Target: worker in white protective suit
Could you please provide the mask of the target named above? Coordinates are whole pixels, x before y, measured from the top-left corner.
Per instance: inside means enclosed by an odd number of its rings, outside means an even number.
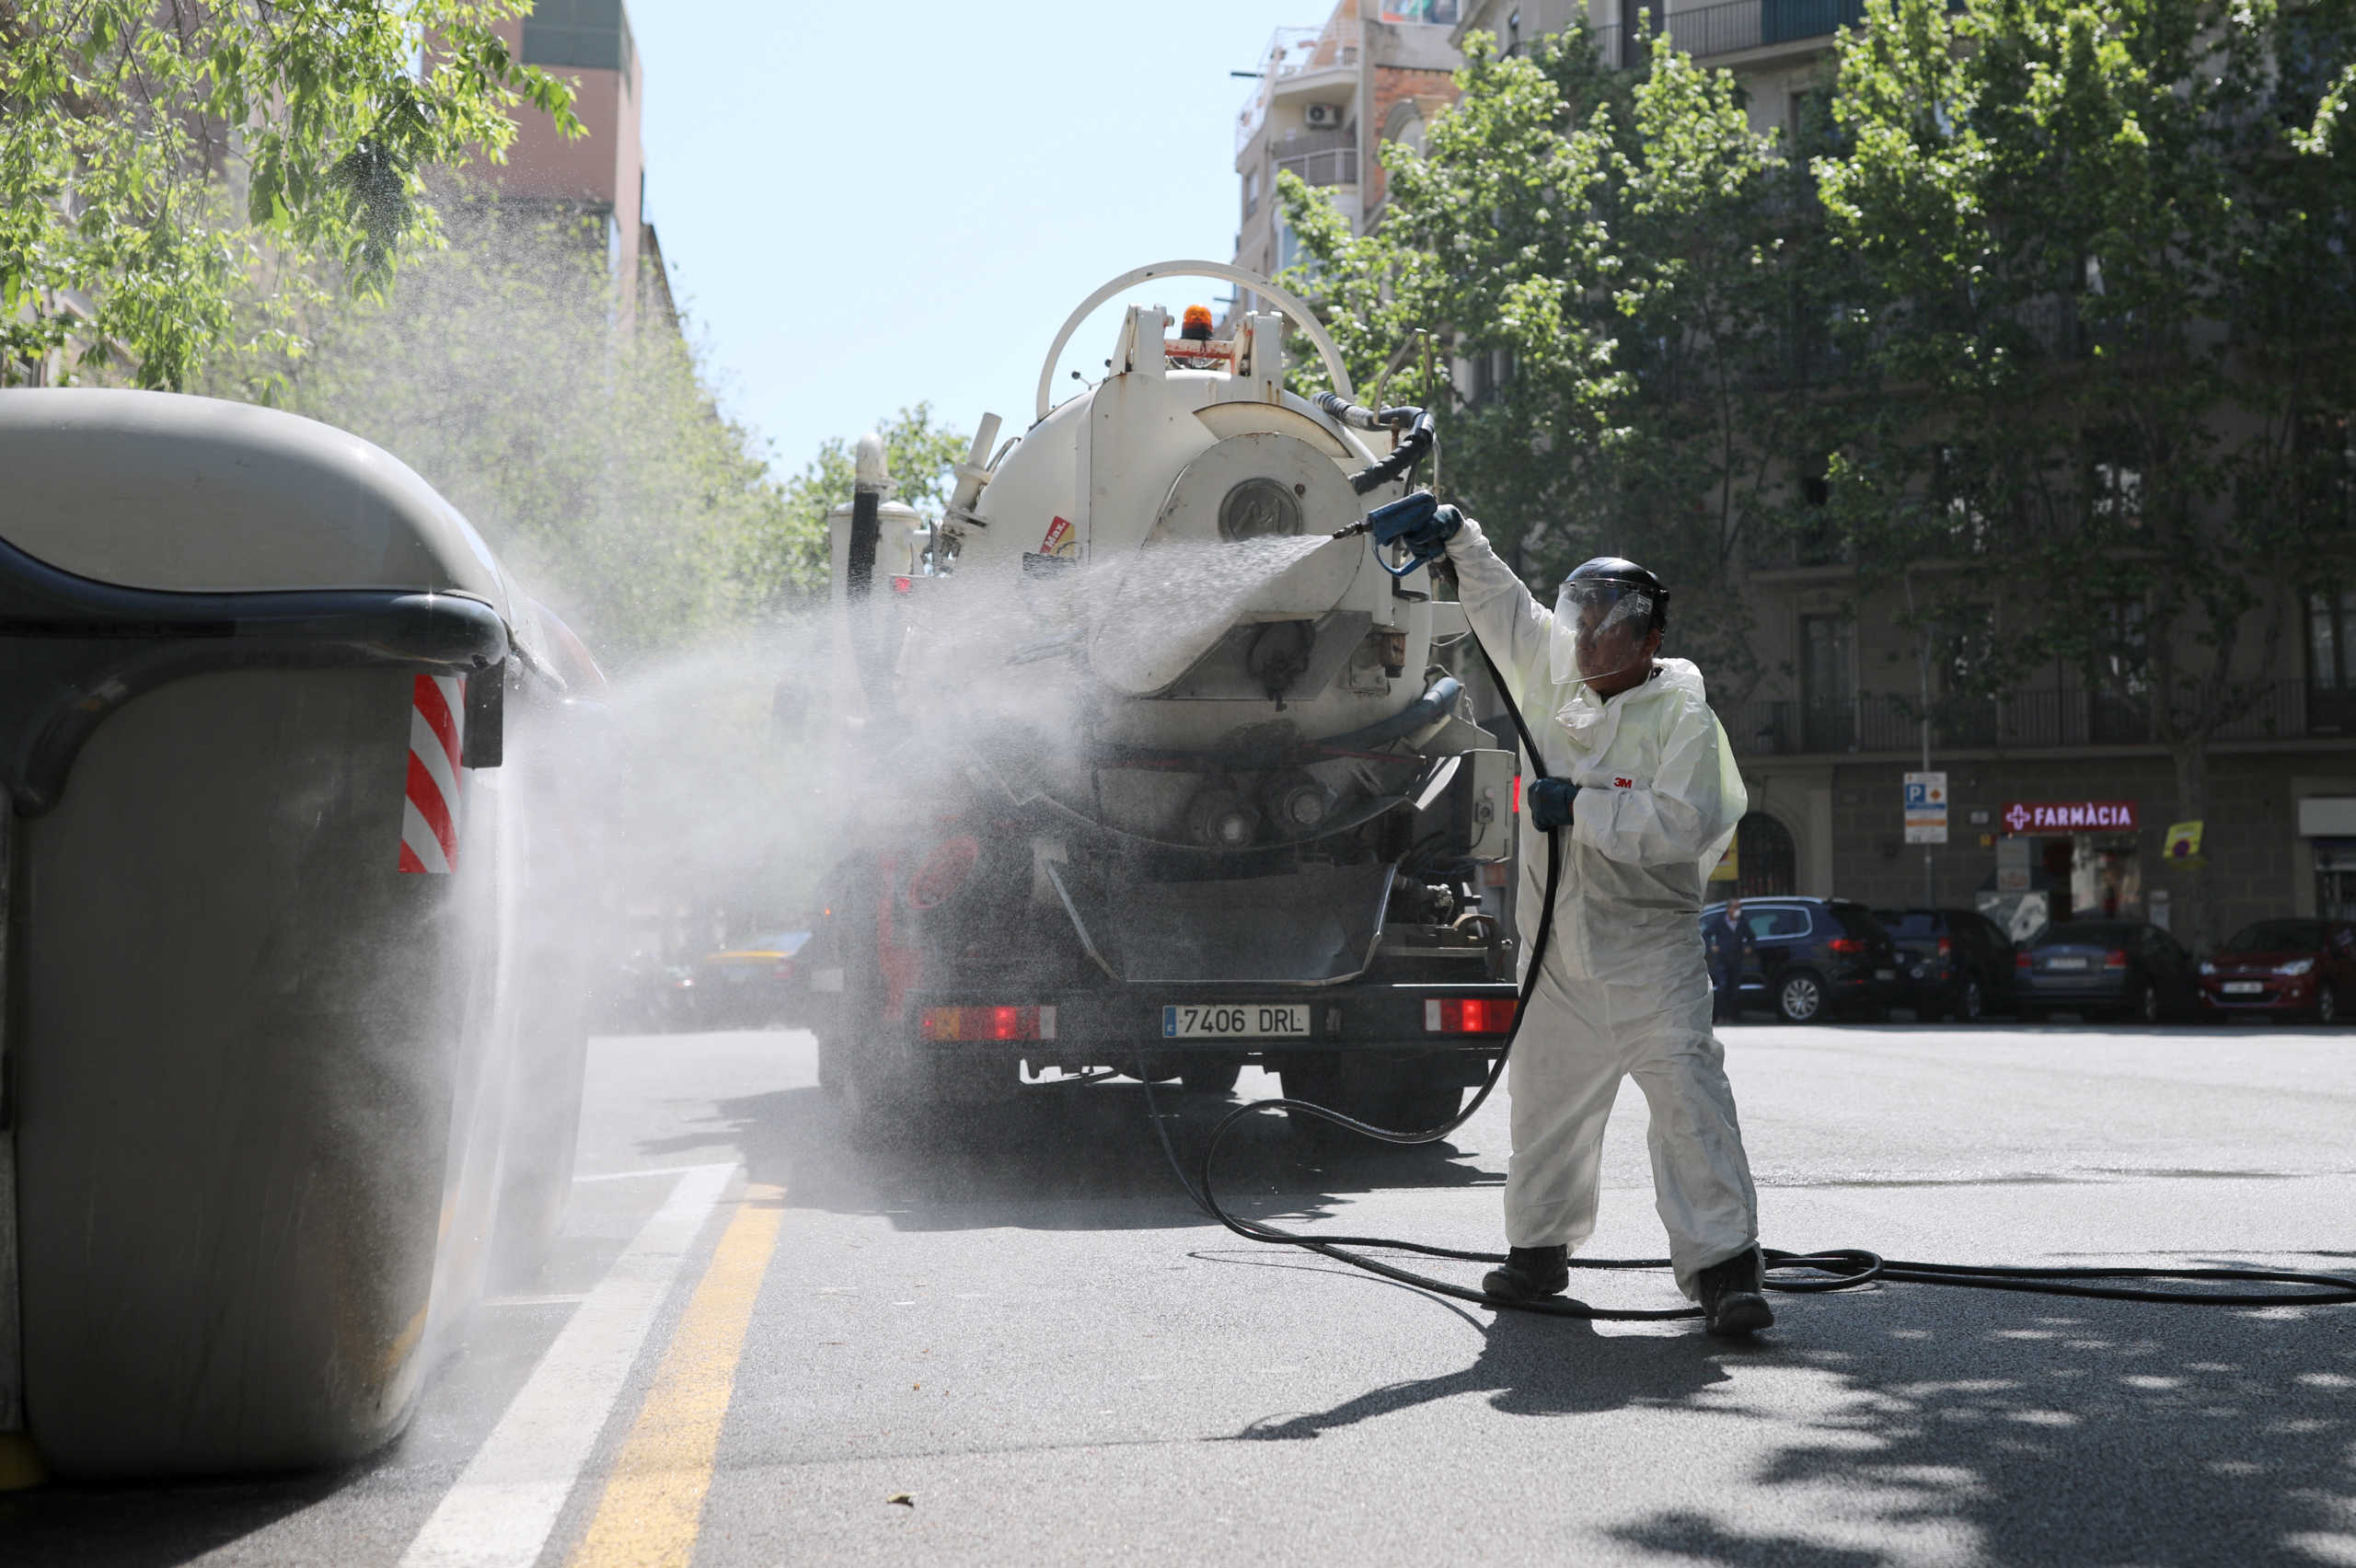
[[[1478,525],[1442,506],[1404,542],[1419,555],[1450,558],[1469,621],[1504,675],[1539,747],[1540,779],[1525,793],[1519,909],[1526,957],[1542,898],[1547,832],[1562,834],[1562,869],[1551,940],[1509,1066],[1512,1152],[1505,1199],[1509,1260],[1484,1281],[1489,1293],[1529,1300],[1565,1289],[1568,1255],[1594,1231],[1604,1127],[1623,1075],[1633,1075],[1648,1101],[1655,1193],[1680,1289],[1701,1303],[1711,1333],[1746,1335],[1773,1323],[1761,1284],[1756,1199],[1713,1019],[1713,997],[1698,917],[1705,882],[1747,808],[1747,793],[1694,664],[1658,657],[1669,595],[1658,580],[1634,562],[1604,557],[1576,569],[1550,613],[1492,549]]]

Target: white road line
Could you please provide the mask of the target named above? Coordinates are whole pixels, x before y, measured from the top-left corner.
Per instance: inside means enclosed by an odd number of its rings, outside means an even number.
[[[676,1166],[639,1169],[577,1175],[572,1178],[572,1184],[621,1181],[665,1175],[681,1175],[711,1168],[704,1165],[681,1165]]]
[[[445,1496],[401,1561],[401,1568],[529,1568],[538,1557],[641,1350],[653,1322],[690,1248],[737,1169],[733,1163],[690,1168],[572,1317],[449,1493]]]

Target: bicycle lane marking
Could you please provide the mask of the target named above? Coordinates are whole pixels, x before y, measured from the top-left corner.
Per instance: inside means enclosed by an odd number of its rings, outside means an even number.
[[[686,1568],[694,1554],[722,1432],[758,1292],[774,1252],[784,1208],[782,1187],[756,1183],[749,1186],[687,1308],[580,1545],[569,1562],[575,1568]]]
[[[401,1559],[401,1568],[529,1568],[539,1557],[689,1251],[738,1168],[726,1163],[695,1168],[681,1175],[662,1207],[649,1219],[568,1321],[450,1492],[445,1496]]]

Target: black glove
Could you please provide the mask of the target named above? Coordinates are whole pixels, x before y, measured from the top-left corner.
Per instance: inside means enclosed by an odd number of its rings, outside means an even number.
[[[1462,527],[1462,515],[1454,506],[1438,504],[1430,491],[1421,491],[1379,508],[1369,515],[1369,524],[1379,545],[1403,544],[1417,559],[1435,559],[1445,554],[1446,541]]]
[[[1579,787],[1565,778],[1542,778],[1530,784],[1527,793],[1532,825],[1543,833],[1570,825],[1574,817],[1574,801]]]

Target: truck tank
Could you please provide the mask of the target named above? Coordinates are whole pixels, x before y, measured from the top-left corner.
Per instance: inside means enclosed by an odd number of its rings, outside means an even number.
[[[1080,304],[1050,345],[1029,430],[998,445],[999,418],[987,415],[938,525],[887,500],[880,441],[861,442],[859,498],[832,518],[834,661],[825,713],[852,850],[834,870],[815,951],[822,1078],[870,1128],[907,1128],[913,1110],[1010,1092],[1022,1079],[1097,1067],[1224,1089],[1248,1059],[1276,1067],[1292,1088],[1377,1120],[1441,1118],[1493,1053],[1511,1008],[1511,959],[1501,906],[1514,796],[1512,756],[1476,719],[1503,709],[1479,674],[1459,668],[1465,623],[1420,567],[1396,576],[1367,536],[1333,536],[1411,488],[1399,434],[1348,406],[1349,380],[1330,339],[1306,308],[1265,278],[1217,263],[1184,260],[1125,273]],[[1051,405],[1052,373],[1073,331],[1102,304],[1179,276],[1222,277],[1277,308],[1242,315],[1220,339],[1199,306],[1177,329],[1161,304],[1127,306],[1103,380]],[[1284,386],[1287,317],[1322,356],[1339,396],[1313,403]]]

